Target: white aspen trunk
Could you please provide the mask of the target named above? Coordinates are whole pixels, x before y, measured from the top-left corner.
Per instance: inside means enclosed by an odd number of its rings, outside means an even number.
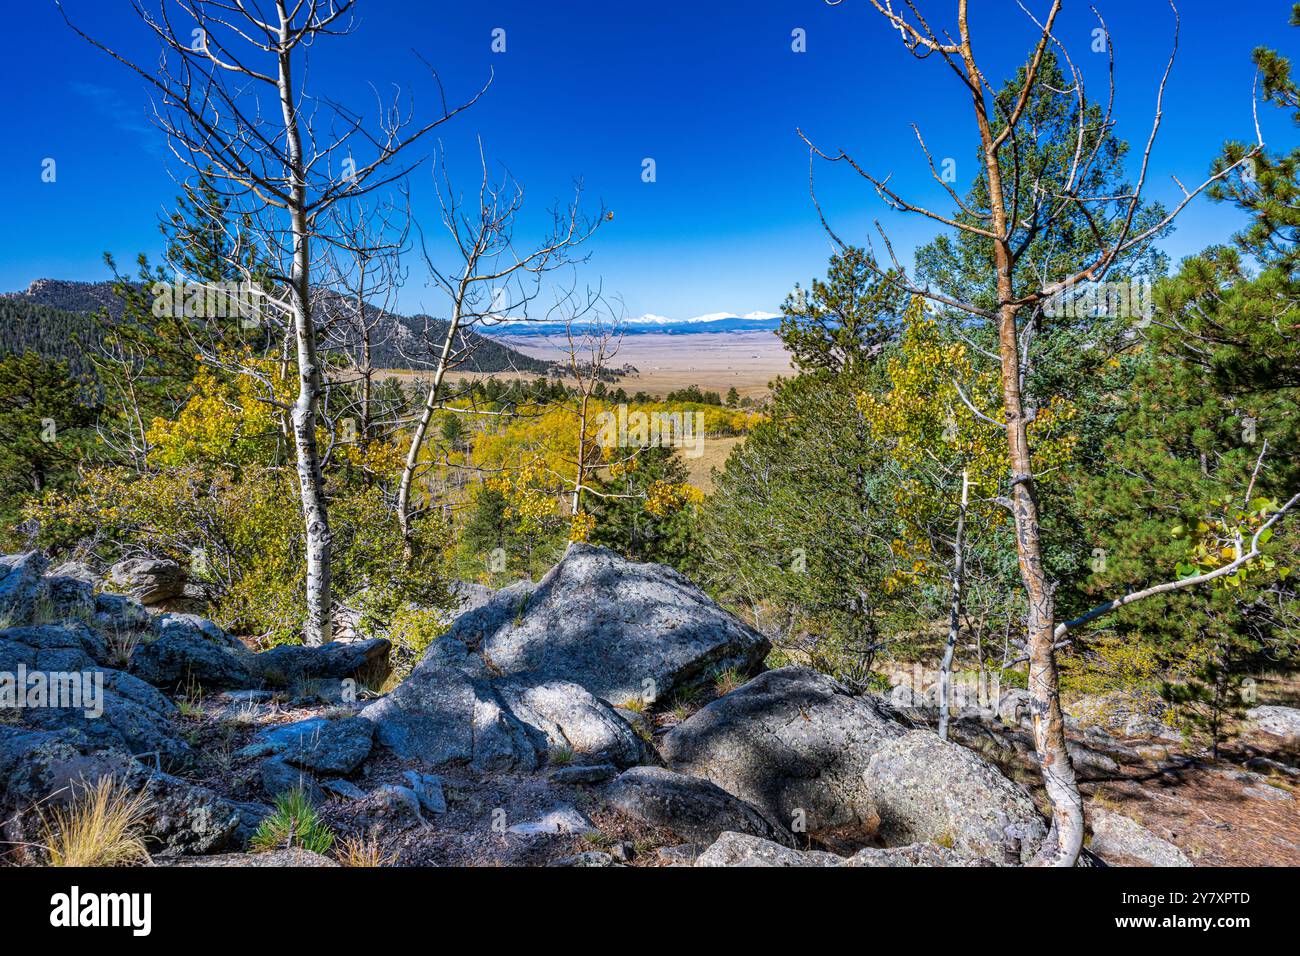
[[[958,638],[962,608],[965,564],[964,559],[964,528],[968,504],[969,472],[963,471],[960,509],[954,537],[949,624],[948,634],[940,667],[940,689],[938,733],[941,739],[947,740],[951,702],[950,697],[951,671],[955,648]]]
[[[306,605],[304,643],[317,646],[332,639],[331,551],[332,539],[316,434],[317,406],[321,390],[321,375],[310,303],[310,256],[305,174],[303,167],[301,137],[293,90],[288,43],[289,19],[283,0],[276,3],[280,19],[280,45],[278,87],[286,133],[286,146],[290,169],[290,215],[293,246],[291,297],[299,382],[298,394],[290,413],[305,532],[306,558]]]
[[[585,442],[589,397],[588,393],[584,391],[579,412],[579,429],[577,445],[575,485],[571,500],[571,514],[575,516],[580,512],[582,491],[585,480]]]
[[[404,551],[408,561],[413,555],[411,540],[411,514],[410,503],[415,473],[418,467],[419,454],[425,440],[433,413],[436,409],[443,380],[447,371],[455,336],[461,317],[460,305],[457,301],[452,313],[445,340],[436,365],[433,380],[429,388],[408,449],[398,489],[397,510]]]

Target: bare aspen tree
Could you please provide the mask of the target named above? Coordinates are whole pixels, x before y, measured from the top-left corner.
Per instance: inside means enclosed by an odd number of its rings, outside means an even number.
[[[915,134],[934,178],[961,212],[946,216],[906,200],[895,191],[888,176],[872,174],[843,150],[828,155],[800,131],[813,156],[846,164],[870,184],[890,209],[920,215],[946,228],[979,237],[991,246],[996,305],[991,309],[913,282],[902,267],[882,226],[875,224],[892,263],[892,271],[876,270],[906,293],[924,296],[939,305],[987,324],[995,335],[1003,421],[996,426],[1004,431],[1010,467],[1009,492],[1000,501],[1013,515],[1018,563],[1027,605],[1025,624],[1034,738],[1046,791],[1052,807],[1054,840],[1049,840],[1037,862],[1071,867],[1077,860],[1084,837],[1083,804],[1066,744],[1055,650],[1070,628],[1153,593],[1202,583],[1209,575],[1186,579],[1109,602],[1078,621],[1056,624],[1054,589],[1044,566],[1038,477],[1028,432],[1038,398],[1025,392],[1036,325],[1025,321],[1052,299],[1092,283],[1102,283],[1112,268],[1156,237],[1205,189],[1257,155],[1263,143],[1190,190],[1182,186],[1179,201],[1153,224],[1139,219],[1151,154],[1162,120],[1164,93],[1178,49],[1178,13],[1171,2],[1174,20],[1172,50],[1156,91],[1154,116],[1133,186],[1113,195],[1091,195],[1085,184],[1113,123],[1114,84],[1113,53],[1104,21],[1098,16],[1110,63],[1108,107],[1099,118],[1088,110],[1083,73],[1053,30],[1063,2],[1054,0],[1041,21],[1026,10],[1039,36],[1010,98],[997,94],[980,63],[969,17],[970,0],[956,0],[955,32],[933,29],[914,1],[907,0],[896,10],[892,0],[870,1],[917,59],[933,57],[954,73],[961,96],[969,103],[988,203],[975,209],[943,180],[918,128]],[[1064,174],[1056,181],[1023,182],[1022,151],[1034,138],[1026,110],[1035,93],[1067,96],[1077,101],[1077,128],[1071,137],[1072,157]],[[1082,265],[1063,275],[1038,274],[1021,257],[1031,242],[1069,214],[1083,217],[1095,246]],[[1065,62],[1071,86],[1064,91],[1041,89],[1043,57],[1051,49]],[[827,231],[842,248],[847,248],[822,215]],[[1252,560],[1258,549],[1243,549],[1241,561]],[[1294,498],[1274,518],[1293,507]]]
[[[417,124],[399,97],[378,103],[378,117],[372,122],[307,84],[309,51],[321,40],[349,35],[358,0],[171,0],[155,5],[135,4],[135,12],[161,49],[157,64],[143,67],[77,27],[59,5],[67,24],[87,41],[140,76],[154,94],[153,122],[165,133],[172,156],[191,171],[204,171],[250,224],[252,237],[273,267],[266,307],[285,325],[285,354],[296,365],[297,391],[288,411],[303,516],[307,572],[304,641],[319,645],[332,637],[331,534],[317,423],[325,382],[313,309],[313,277],[320,258],[314,243],[330,244],[329,211],[343,198],[353,201],[408,174],[398,156],[427,133],[475,103],[486,87],[453,108],[442,95],[437,117]]]
[[[331,211],[332,230],[336,238],[326,265],[328,274],[318,307],[327,317],[321,330],[325,350],[340,356],[347,372],[340,376],[339,384],[356,384],[356,397],[334,412],[335,417],[352,424],[350,440],[364,447],[376,436],[377,416],[374,401],[377,350],[384,349],[386,355],[395,350],[399,326],[393,312],[398,294],[408,274],[401,259],[408,248],[410,225],[409,204],[386,200],[370,204],[363,201],[337,204]]]
[[[574,420],[574,434],[543,438],[543,459],[571,469],[569,474],[549,468],[550,478],[557,482],[567,500],[570,522],[570,540],[584,540],[591,527],[583,506],[584,496],[612,499],[645,498],[644,493],[622,493],[606,491],[596,484],[597,476],[628,465],[645,450],[641,445],[631,443],[625,448],[603,443],[601,431],[617,431],[601,425],[600,416],[610,412],[600,408],[601,384],[615,380],[613,361],[618,353],[623,337],[623,313],[612,311],[599,291],[588,290],[584,296],[571,289],[559,296],[549,312],[550,320],[563,325],[562,363],[568,383],[567,396],[548,405]]]
[[[99,439],[109,451],[139,473],[146,472],[149,453],[148,424],[142,411],[143,403],[141,396],[149,372],[138,351],[130,344],[108,336],[95,343],[92,358],[105,394],[117,397],[123,411],[121,423],[111,420],[98,422],[96,428]]]
[[[583,514],[582,501],[583,493],[602,494],[588,484],[588,478],[610,463],[596,444],[594,421],[594,394],[598,384],[606,378],[611,361],[617,354],[622,338],[621,324],[618,320],[604,321],[595,302],[591,301],[577,313],[566,316],[564,326],[567,371],[574,381],[573,397],[567,404],[577,423],[577,429],[570,457],[562,455],[562,459],[574,468],[570,498],[570,514],[575,519]],[[634,449],[627,459],[617,459],[622,462],[634,457],[639,449]]]
[[[581,183],[567,207],[553,209],[551,234],[526,251],[515,245],[514,233],[524,200],[523,188],[508,173],[494,181],[480,143],[481,176],[476,194],[469,200],[455,191],[445,159],[433,171],[441,211],[440,222],[451,242],[451,256],[455,270],[440,265],[425,243],[422,248],[434,284],[446,297],[449,313],[444,323],[428,320],[420,342],[426,350],[423,356],[408,354],[412,362],[432,370],[409,443],[397,491],[397,515],[407,555],[411,555],[413,522],[427,506],[412,507],[413,490],[421,472],[421,455],[434,413],[446,397],[443,391],[447,373],[468,361],[482,340],[473,331],[506,319],[526,319],[528,306],[538,293],[542,275],[575,262],[573,250],[591,237],[605,218],[604,212],[585,219],[580,211]]]

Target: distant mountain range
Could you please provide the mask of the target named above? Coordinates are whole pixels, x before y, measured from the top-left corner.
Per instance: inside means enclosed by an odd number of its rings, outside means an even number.
[[[48,357],[67,360],[76,372],[89,372],[88,354],[97,328],[93,315],[105,310],[110,318],[120,318],[125,305],[114,292],[112,283],[37,279],[24,291],[0,294],[0,353],[20,352],[30,349]],[[422,369],[433,358],[424,342],[427,337],[438,342],[445,333],[446,320],[421,315],[402,317],[376,308],[373,313],[372,360],[377,368]],[[555,367],[553,363],[528,356],[490,337],[471,330],[462,332],[460,346],[473,345],[473,353],[460,370],[486,372],[520,372],[545,376]],[[348,344],[348,335],[327,335],[326,348]]]
[[[23,292],[0,293],[0,354],[31,350],[50,358],[66,360],[75,374],[88,374],[93,370],[89,358],[97,331],[95,315],[105,311],[110,318],[120,318],[124,306],[110,282],[87,282],[38,278]],[[473,353],[460,370],[494,373],[552,374],[558,367],[556,363],[529,356],[508,344],[512,339],[526,345],[528,338],[563,334],[563,327],[551,322],[506,320],[481,324],[477,330],[463,331],[458,346],[473,345]],[[445,333],[446,320],[421,315],[401,316],[375,308],[372,315],[372,361],[377,368],[424,370],[436,359],[427,342],[439,342]],[[764,312],[746,314],[714,313],[682,320],[651,314],[622,320],[623,335],[770,332],[779,327],[780,316]],[[337,323],[323,339],[325,351],[357,345],[339,330],[347,327]],[[317,306],[328,312],[333,301],[327,296]]]
[[[726,333],[757,331],[775,331],[780,325],[781,315],[765,312],[754,312],[743,315],[725,312],[708,314],[685,319],[674,319],[660,315],[648,314],[623,320],[621,326],[624,335]],[[563,330],[555,324],[543,321],[504,320],[482,326],[483,332],[494,337],[547,336]]]

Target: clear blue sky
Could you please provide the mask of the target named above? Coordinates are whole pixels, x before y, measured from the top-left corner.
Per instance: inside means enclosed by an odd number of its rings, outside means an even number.
[[[438,68],[451,94],[470,92],[495,69],[495,83],[481,103],[441,132],[455,165],[471,158],[475,136],[526,185],[530,203],[540,209],[568,193],[573,177],[583,176],[589,196],[616,212],[593,245],[588,275],[623,296],[630,316],[650,312],[681,319],[708,312],[776,311],[791,284],[820,273],[830,250],[807,195],[807,152],[794,133],[799,125],[829,150],[844,147],[920,201],[946,207],[919,154],[909,123],[918,121],[936,157],[955,157],[961,183],[970,181],[973,130],[950,73],[937,59],[916,63],[865,0],[829,7],[819,0],[663,0],[645,4],[605,0],[432,2],[360,0],[361,27],[355,36],[321,44],[312,71],[321,89],[358,103],[371,83],[412,89],[417,109],[433,109],[432,85],[414,50]],[[128,263],[137,251],[158,252],[157,218],[175,192],[158,132],[147,124],[144,84],[68,31],[50,0],[25,0],[8,11],[0,42],[6,136],[0,162],[0,203],[7,227],[0,234],[0,291],[22,288],[35,277],[105,278],[99,255],[107,249]],[[1250,50],[1260,43],[1300,53],[1300,32],[1286,27],[1289,1],[1233,0],[1230,20],[1217,0],[1181,0],[1182,42],[1152,168],[1152,198],[1174,199],[1170,173],[1198,182],[1224,140],[1252,136]],[[1145,140],[1173,21],[1166,0],[1096,0],[1118,48],[1119,132],[1131,140]],[[843,236],[863,238],[873,216],[882,216],[904,255],[934,232],[927,222],[886,214],[865,182],[823,169],[819,191]],[[980,0],[972,5],[974,36],[987,68],[1001,78],[1021,64],[1033,40],[1032,26],[1011,0]],[[153,48],[126,0],[65,0],[70,13],[90,32],[148,62]],[[1226,235],[1238,222],[1231,210],[1198,200],[1165,248],[1178,258]],[[1089,71],[1094,93],[1104,92],[1104,56],[1088,53],[1094,22],[1084,2],[1067,0],[1059,34]],[[1277,110],[1260,111],[1269,145],[1291,146],[1297,135]],[[406,310],[439,307],[416,268],[401,302]],[[436,218],[426,166],[413,184],[417,215],[432,227]],[[956,4],[950,0],[919,0],[935,24],[948,24]],[[43,158],[58,160],[57,183],[40,182]],[[642,159],[657,161],[657,183],[641,182]],[[506,29],[506,53],[491,53],[491,31]],[[791,30],[806,30],[807,53],[791,51]],[[1040,15],[1047,0],[1025,0]]]

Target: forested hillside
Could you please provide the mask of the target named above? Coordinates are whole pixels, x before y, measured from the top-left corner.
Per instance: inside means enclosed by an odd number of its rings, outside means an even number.
[[[37,279],[27,290],[0,295],[0,353],[21,353],[29,349],[45,357],[66,360],[76,374],[91,372],[91,354],[100,338],[98,315],[103,314],[110,324],[121,318],[125,307],[116,283]],[[375,327],[372,357],[376,367],[399,370],[428,368],[437,361],[421,343],[429,338],[439,342],[445,335],[447,320],[423,315],[401,316],[368,306],[367,322]],[[464,371],[548,374],[553,364],[534,358],[467,328],[459,334],[462,347],[470,354],[463,366]],[[328,313],[330,301],[326,298],[321,307]],[[346,333],[341,334],[341,345],[347,345]]]
[[[88,354],[95,339],[97,322],[87,314],[38,303],[20,297],[0,297],[0,354],[20,354],[29,350],[45,358],[68,362],[75,374],[87,374],[91,369]]]

